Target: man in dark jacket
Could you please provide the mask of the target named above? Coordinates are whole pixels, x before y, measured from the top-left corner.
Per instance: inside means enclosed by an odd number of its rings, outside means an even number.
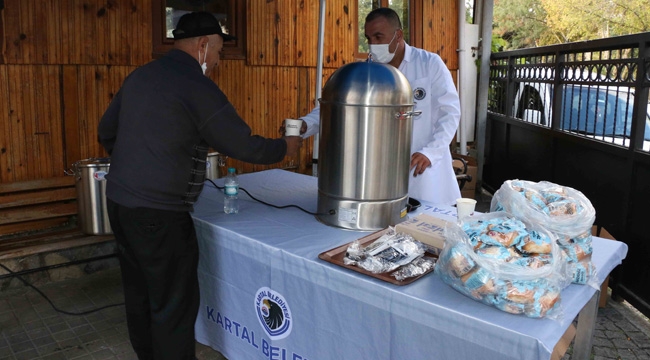
[[[224,94],[209,76],[218,63],[223,42],[234,38],[222,32],[220,24],[212,14],[205,12],[194,12],[181,17],[174,32],[175,44],[173,49],[163,57],[140,67],[128,76],[101,119],[98,130],[100,142],[111,156],[106,192],[109,218],[117,242],[125,296],[127,319],[131,344],[140,359],[195,359],[194,325],[199,305],[199,293],[197,276],[198,250],[196,235],[190,213],[204,183],[207,152],[210,147],[222,154],[250,163],[269,164],[281,161],[285,155],[296,156],[301,137],[269,139],[251,134],[251,129],[239,116]]]

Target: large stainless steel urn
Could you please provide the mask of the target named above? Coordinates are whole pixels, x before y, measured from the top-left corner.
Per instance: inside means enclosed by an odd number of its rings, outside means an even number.
[[[318,219],[327,225],[356,230],[377,230],[396,224],[405,219],[408,196],[408,183],[412,130],[413,100],[411,87],[404,75],[392,66],[373,62],[355,62],[343,66],[336,71],[325,84],[320,101],[320,125],[318,193]]]

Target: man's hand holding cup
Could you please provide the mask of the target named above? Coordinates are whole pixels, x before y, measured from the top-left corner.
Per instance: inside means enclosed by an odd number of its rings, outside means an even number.
[[[285,119],[280,127],[279,132],[284,136],[299,136],[305,133],[307,129],[306,123],[301,119]]]

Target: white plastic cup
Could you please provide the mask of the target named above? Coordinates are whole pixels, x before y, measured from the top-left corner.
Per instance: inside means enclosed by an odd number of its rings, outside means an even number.
[[[299,119],[285,119],[285,136],[300,136],[300,131],[302,126],[303,120]]]
[[[467,216],[471,216],[474,212],[477,201],[475,199],[467,198],[460,198],[456,200],[457,216],[458,221],[460,221]]]

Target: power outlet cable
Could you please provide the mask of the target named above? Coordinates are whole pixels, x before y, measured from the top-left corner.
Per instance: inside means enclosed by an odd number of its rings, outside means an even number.
[[[67,315],[77,316],[81,316],[85,315],[99,311],[112,307],[121,306],[125,304],[123,303],[113,304],[81,312],[71,312],[59,309],[54,304],[49,298],[49,297],[36,287],[27,281],[20,275],[18,275],[1,263],[0,266],[6,271],[11,274],[15,274],[15,276],[26,285],[34,290],[44,298],[51,306],[54,310],[60,313]]]
[[[297,205],[292,204],[280,206],[269,203],[258,199],[249,193],[245,188],[239,187],[239,189],[243,191],[252,199],[256,201],[265,205],[279,209],[281,209],[293,207],[298,209],[308,214],[316,216],[321,215],[331,215],[335,214],[335,210],[331,210],[327,213],[321,213],[311,212]],[[215,187],[220,190],[224,190],[224,187],[218,185],[210,179],[205,179],[208,181]]]

